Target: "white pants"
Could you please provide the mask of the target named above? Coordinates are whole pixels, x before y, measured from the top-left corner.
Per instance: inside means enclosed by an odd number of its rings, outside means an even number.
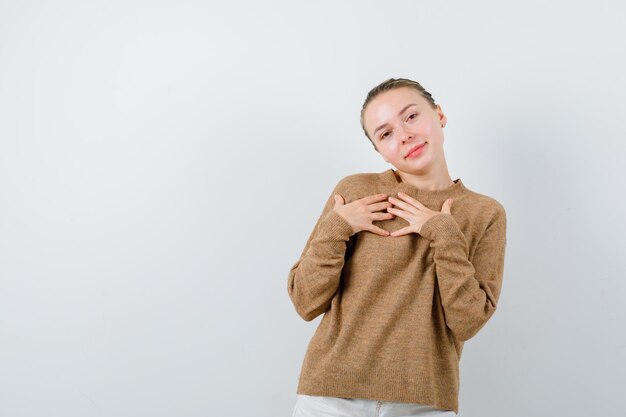
[[[298,394],[292,417],[411,417],[415,416],[442,417],[456,417],[455,411],[438,409],[426,405],[411,403],[391,402],[357,398],[342,398],[326,396],[313,396]]]

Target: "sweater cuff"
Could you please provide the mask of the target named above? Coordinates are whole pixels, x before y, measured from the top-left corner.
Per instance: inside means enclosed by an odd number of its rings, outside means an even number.
[[[432,217],[423,224],[419,233],[421,235],[430,240],[435,240],[435,238],[441,238],[445,239],[451,236],[459,235],[460,229],[454,218],[451,214],[441,213]]]
[[[352,227],[344,217],[343,217],[334,210],[330,210],[318,226],[319,232],[326,236],[336,240],[348,241],[355,233]]]

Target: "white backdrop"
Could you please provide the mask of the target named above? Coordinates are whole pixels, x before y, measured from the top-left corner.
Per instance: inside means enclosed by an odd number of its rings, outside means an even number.
[[[0,12],[0,415],[9,417],[166,416],[291,416],[304,351],[320,319],[305,323],[296,313],[287,294],[287,272],[297,259],[332,187],[345,175],[389,169],[359,129],[359,110],[369,88],[390,77],[407,77],[419,81],[431,92],[448,117],[445,146],[450,174],[471,189],[498,199],[506,207],[508,220],[505,274],[498,310],[488,324],[466,344],[461,361],[460,415],[464,417],[616,415],[622,408],[626,355],[624,242],[626,205],[623,195],[626,84],[624,3],[616,1],[435,2],[415,1],[268,1],[108,1],[2,1]]]

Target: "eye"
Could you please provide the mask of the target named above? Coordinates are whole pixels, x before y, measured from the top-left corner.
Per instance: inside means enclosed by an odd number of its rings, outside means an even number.
[[[417,113],[412,113],[414,114],[409,115],[408,119],[411,120],[409,119],[414,119],[417,115]]]
[[[385,137],[391,132],[387,131],[383,133],[380,137],[381,140],[385,138]]]

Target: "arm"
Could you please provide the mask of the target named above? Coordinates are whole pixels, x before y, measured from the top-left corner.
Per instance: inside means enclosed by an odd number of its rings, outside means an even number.
[[[471,262],[468,258],[468,245],[462,232],[451,214],[442,213],[432,217],[422,226],[420,234],[431,240],[430,247],[434,249],[435,268],[443,306],[446,323],[458,341],[465,341],[473,337],[486,323],[495,311],[500,293],[503,275],[506,240],[506,214],[504,209],[499,203],[486,229],[477,246]]]
[[[333,209],[334,205],[334,194],[338,193],[345,197],[346,182],[344,178],[336,185],[327,201],[321,214],[312,232],[307,241],[299,259],[292,267],[288,275],[288,292],[298,314],[306,321],[310,321],[328,309],[332,299],[339,286],[341,274],[344,265],[346,251],[350,238],[355,233],[347,221]]]

